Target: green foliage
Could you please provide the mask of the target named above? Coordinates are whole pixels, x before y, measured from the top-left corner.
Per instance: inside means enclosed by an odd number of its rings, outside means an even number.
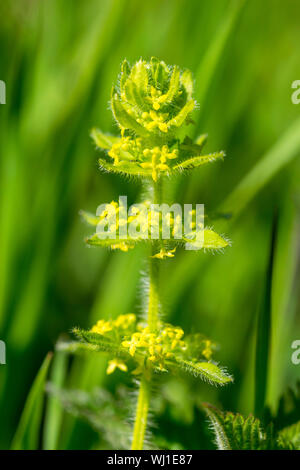
[[[233,381],[232,377],[223,370],[213,363],[209,362],[197,362],[197,363],[190,361],[179,359],[177,361],[178,366],[187,372],[191,374],[196,377],[215,385],[224,385],[229,383]]]
[[[48,354],[45,359],[33,383],[24,407],[21,418],[12,443],[12,450],[35,450],[39,448],[39,436],[42,417],[44,399],[45,385],[47,379],[48,369],[53,355]]]
[[[277,233],[277,212],[274,217],[271,234],[270,252],[266,272],[264,289],[262,295],[261,304],[258,312],[257,329],[255,366],[256,366],[255,372],[256,376],[255,387],[255,415],[261,417],[266,403],[266,396],[269,372],[269,361],[271,337],[271,317],[272,313],[271,306],[272,290],[273,268],[275,252],[275,248]]]
[[[105,448],[114,449],[126,449],[130,444],[129,440],[130,430],[128,411],[131,407],[129,396],[129,390],[123,386],[118,387],[116,393],[112,394],[103,389],[95,388],[90,393],[80,390],[58,388],[51,384],[48,387],[48,392],[51,397],[55,398],[67,412],[91,425],[101,438]]]
[[[203,405],[208,416],[214,432],[217,446],[219,450],[300,450],[300,422],[296,423],[277,432],[275,430],[272,422],[265,427],[260,420],[252,416],[245,418],[242,415],[229,412],[223,412],[208,404]]]
[[[284,427],[288,427],[294,424],[299,419],[300,413],[300,383],[299,380],[294,388],[288,388],[285,392],[280,398],[276,412],[273,416],[271,412],[270,418],[274,423],[276,429],[279,430],[283,429]]]
[[[300,420],[299,422],[285,428],[278,433],[278,444],[279,448],[289,450],[300,450]]]
[[[216,443],[219,450],[262,450],[266,444],[266,438],[262,432],[260,421],[252,416],[245,418],[239,414],[227,413],[222,412],[216,408],[208,404],[204,404],[205,410],[209,418],[215,434]]]

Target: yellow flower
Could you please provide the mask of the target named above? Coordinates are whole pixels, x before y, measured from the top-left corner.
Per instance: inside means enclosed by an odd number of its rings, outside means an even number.
[[[122,346],[126,348],[129,348],[129,354],[133,357],[140,342],[141,334],[142,333],[134,333],[132,336],[130,341],[124,341],[122,342]]]
[[[136,322],[136,315],[134,314],[126,314],[116,317],[118,318],[114,321],[114,325],[117,327],[120,327],[124,329],[126,329],[134,323]]]
[[[91,328],[93,329],[89,330],[94,333],[99,333],[97,334],[103,335],[108,332],[112,330],[112,325],[110,321],[100,320]]]
[[[208,360],[210,360],[212,355],[212,342],[209,340],[205,340],[205,348],[202,352],[203,356]]]
[[[167,257],[171,258],[174,257],[174,253],[176,252],[176,248],[175,248],[171,250],[166,251],[162,248],[159,253],[156,254],[152,256],[152,258],[163,259],[167,258]]]
[[[107,369],[107,371],[106,371],[108,375],[112,374],[116,369],[118,369],[124,372],[127,372],[128,369],[126,364],[121,360],[117,358],[114,359],[109,361]]]
[[[124,252],[128,252],[128,250],[133,248],[133,245],[130,245],[125,242],[121,242],[116,244],[111,245],[111,249],[113,250],[118,249]]]

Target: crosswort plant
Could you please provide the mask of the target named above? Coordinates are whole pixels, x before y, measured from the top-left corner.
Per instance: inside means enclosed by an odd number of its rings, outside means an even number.
[[[132,237],[124,232],[124,226],[134,222],[139,231],[152,231],[154,215],[150,209],[145,218],[137,207],[134,213],[124,217],[117,203],[113,202],[95,215],[83,212],[84,219],[94,227],[109,221],[109,209],[114,208],[117,216],[113,225],[109,224],[105,237],[100,237],[97,232],[86,240],[88,244],[128,251],[141,242],[147,243],[149,247],[146,313],[140,319],[136,314],[120,312],[120,317],[108,320],[100,319],[89,331],[74,329],[76,340],[59,346],[74,353],[83,351],[102,352],[109,354],[107,373],[111,375],[116,369],[136,376],[139,386],[132,440],[132,450],[142,450],[144,446],[153,383],[157,374],[186,372],[216,385],[223,385],[232,381],[232,377],[213,361],[214,343],[202,334],[186,335],[182,328],[162,322],[159,274],[162,260],[174,257],[178,247],[185,246],[191,242],[190,236],[176,237],[176,217],[169,215],[170,234],[167,240],[162,235],[162,228],[158,230],[159,236],[154,239],[150,237]],[[194,142],[184,134],[186,125],[193,123],[191,115],[197,104],[193,97],[193,78],[188,70],[182,71],[176,66],[169,66],[154,57],[149,62],[140,60],[132,66],[125,60],[122,64],[118,85],[113,87],[110,102],[113,115],[120,130],[120,136],[107,135],[95,128],[92,132],[92,137],[101,154],[99,161],[100,168],[105,171],[141,179],[144,187],[145,205],[154,204],[160,205],[164,203],[164,181],[179,173],[186,174],[204,164],[224,158],[224,151],[204,155],[203,150],[207,135],[202,135]],[[192,220],[190,226],[196,238],[201,233],[201,248],[205,250],[223,250],[230,243],[210,227]]]

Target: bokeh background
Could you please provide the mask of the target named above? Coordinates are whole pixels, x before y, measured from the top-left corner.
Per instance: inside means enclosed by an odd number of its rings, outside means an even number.
[[[7,344],[7,365],[0,365],[0,448],[9,448],[17,429],[20,437],[27,422],[29,437],[22,448],[107,448],[107,432],[101,432],[101,427],[84,408],[74,416],[64,410],[55,397],[46,400],[46,415],[38,426],[41,408],[31,416],[29,406],[20,431],[20,418],[35,377],[45,357],[61,335],[67,336],[74,325],[89,328],[97,319],[139,310],[142,294],[139,281],[143,248],[125,254],[88,248],[83,241],[89,230],[79,218],[79,209],[94,211],[98,205],[126,194],[133,203],[141,192],[140,183],[101,173],[97,167],[97,154],[89,136],[90,130],[95,125],[108,132],[118,132],[108,105],[112,83],[116,81],[121,60],[126,57],[130,61],[156,56],[170,63],[191,69],[196,80],[195,96],[200,106],[194,116],[195,126],[188,129],[190,135],[209,133],[208,151],[226,149],[227,156],[224,162],[209,165],[169,185],[169,193],[179,202],[204,203],[213,225],[232,240],[232,246],[222,254],[181,252],[165,264],[162,278],[166,319],[191,331],[200,331],[216,340],[220,346],[216,357],[235,377],[234,385],[216,389],[204,384],[177,378],[160,384],[154,402],[156,427],[153,431],[164,447],[203,449],[214,447],[199,403],[207,401],[227,410],[244,413],[259,412],[265,403],[275,410],[280,396],[287,386],[293,386],[300,375],[300,367],[291,362],[291,342],[300,338],[299,298],[300,106],[291,103],[292,82],[300,78],[299,53],[300,34],[299,25],[300,5],[293,0],[212,0],[20,0],[8,0],[0,5],[0,79],[7,83],[7,104],[0,106],[0,337]],[[119,372],[108,378],[105,374],[106,359],[61,358],[55,354],[51,372],[54,383],[65,388],[89,391],[99,388],[96,401],[106,400],[106,418],[121,383],[132,390],[131,379]],[[260,324],[262,335],[256,335]]]

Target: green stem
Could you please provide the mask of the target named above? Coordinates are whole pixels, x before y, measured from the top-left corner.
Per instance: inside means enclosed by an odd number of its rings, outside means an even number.
[[[139,389],[139,393],[136,411],[132,444],[131,450],[142,450],[145,436],[150,400],[150,386],[151,376],[146,378],[145,375],[141,380]],[[147,318],[148,325],[151,332],[155,332],[158,328],[159,312],[159,261],[152,257],[157,251],[157,247],[153,243],[151,250],[151,254],[149,266],[149,292]],[[161,185],[161,181],[153,184],[153,202],[160,205],[162,188]]]
[[[156,332],[157,328],[159,316],[159,267],[158,265],[159,261],[150,257],[149,270],[149,289],[148,312],[148,316],[147,321],[149,328],[151,332]],[[156,251],[152,246],[151,255],[154,255]]]
[[[136,411],[135,422],[133,436],[132,445],[131,450],[142,450],[145,436],[150,399],[150,383],[144,376],[140,383],[139,393]]]

